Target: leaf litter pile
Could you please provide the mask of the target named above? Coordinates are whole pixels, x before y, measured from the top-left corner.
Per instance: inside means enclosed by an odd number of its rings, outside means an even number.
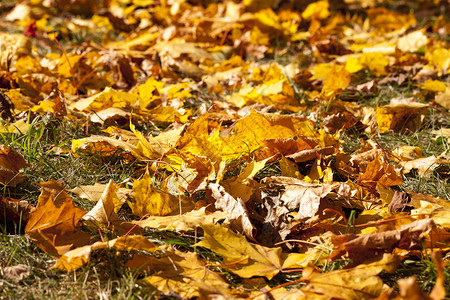
[[[0,108],[1,112],[0,179],[2,190],[0,214],[3,247],[9,238],[23,236],[39,248],[29,255],[47,255],[52,269],[39,271],[60,275],[85,271],[85,282],[98,273],[118,279],[127,269],[141,288],[151,287],[149,297],[217,299],[445,299],[450,243],[449,160],[450,63],[448,1],[417,1],[413,2],[366,0],[324,1],[241,1],[129,0],[91,1],[37,0],[0,4]],[[27,280],[37,268],[15,262],[15,254],[4,251],[0,254],[1,287],[33,283]],[[414,273],[403,272],[410,262],[430,261],[429,278],[417,280]]]

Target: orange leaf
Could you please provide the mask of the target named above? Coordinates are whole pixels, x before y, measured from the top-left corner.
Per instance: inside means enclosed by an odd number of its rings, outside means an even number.
[[[86,212],[74,206],[72,199],[64,190],[63,186],[58,181],[41,182],[42,190],[37,207],[31,212],[31,216],[26,226],[25,231],[38,246],[45,252],[55,254],[61,255],[68,251],[73,247],[83,245],[87,243],[89,239],[89,235],[79,230],[79,221]]]

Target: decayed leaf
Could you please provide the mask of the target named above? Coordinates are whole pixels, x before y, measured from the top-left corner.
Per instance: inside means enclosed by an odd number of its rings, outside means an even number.
[[[0,267],[0,274],[6,279],[12,280],[15,281],[19,281],[29,276],[30,272],[29,267],[23,264],[17,264],[19,265],[4,267]]]
[[[53,267],[70,272],[75,270],[81,267],[85,264],[89,262],[92,251],[103,249],[114,249],[118,251],[125,251],[142,250],[152,252],[158,250],[158,247],[143,236],[137,235],[132,236],[125,236],[105,242],[97,242],[91,245],[88,245],[71,250],[62,255]]]
[[[333,240],[333,244],[337,247],[333,252],[330,257],[335,258],[339,257],[344,254],[351,258],[362,260],[367,259],[377,251],[386,251],[390,252],[396,247],[408,250],[420,248],[426,234],[436,226],[435,222],[431,219],[422,219],[400,227],[398,230],[392,230],[383,232],[367,234],[361,236],[349,235],[336,236]]]
[[[89,234],[80,230],[79,225],[80,220],[86,212],[74,206],[71,198],[64,190],[63,186],[54,180],[49,182],[41,183],[42,191],[35,209],[31,211],[31,216],[26,226],[25,231],[36,244],[45,252],[62,255],[72,248],[86,244],[89,239]]]
[[[389,205],[389,211],[392,212],[402,212],[407,210],[408,203],[412,202],[411,201],[411,198],[408,193],[397,191],[396,190]]]
[[[0,198],[0,222],[3,222],[4,224],[11,225],[15,224],[17,225],[22,223],[25,224],[27,223],[30,217],[30,212],[34,207],[28,202],[24,200],[19,200],[8,198]],[[24,228],[24,226],[20,226],[20,228]]]
[[[327,298],[336,297],[343,299],[372,299],[379,296],[383,290],[383,281],[375,275],[383,271],[391,272],[395,271],[398,261],[394,255],[390,254],[384,254],[383,256],[372,259],[366,263],[350,269],[343,269],[321,274],[311,267],[304,269],[302,279],[308,284],[300,289],[310,298],[324,296]]]
[[[216,200],[214,204],[216,208],[228,213],[227,217],[233,224],[233,221],[237,221],[240,223],[238,229],[242,229],[246,236],[253,240],[254,240],[253,231],[255,228],[251,222],[247,209],[244,202],[239,198],[233,198],[230,194],[226,192],[224,188],[218,184],[214,183],[210,183],[208,186],[212,193],[212,197]]]
[[[295,218],[297,219],[312,218],[317,212],[320,204],[320,200],[329,194],[333,186],[329,184],[317,184],[305,182],[296,178],[282,177],[267,177],[263,181],[270,186],[282,189],[282,193],[280,199],[289,210],[299,210]]]
[[[127,263],[127,266],[146,271],[152,274],[142,279],[147,283],[153,286],[162,292],[167,293],[175,292],[184,298],[191,298],[199,295],[199,288],[197,282],[203,283],[225,291],[227,290],[228,284],[217,274],[208,269],[205,264],[198,257],[196,253],[185,253],[175,250],[168,250],[163,257],[159,258],[142,255],[135,255],[132,260]]]
[[[12,149],[4,145],[0,145],[0,166],[6,170],[0,170],[0,182],[7,185],[12,186],[16,186],[16,185],[25,181],[25,177],[18,173],[20,169],[24,167],[29,165],[24,159],[21,154],[18,153]]]

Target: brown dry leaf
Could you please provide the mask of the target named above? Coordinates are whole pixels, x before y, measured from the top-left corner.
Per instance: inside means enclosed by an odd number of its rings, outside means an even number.
[[[384,254],[383,256],[374,258],[353,268],[333,271],[321,274],[312,267],[304,268],[302,279],[307,284],[300,289],[306,294],[308,299],[324,297],[326,299],[338,297],[340,299],[353,299],[357,300],[364,299],[372,299],[379,296],[383,291],[383,281],[377,276],[381,271],[394,272],[398,264],[398,260],[393,254]]]
[[[89,240],[89,234],[80,230],[79,222],[86,212],[74,206],[72,199],[64,190],[63,186],[59,183],[55,181],[41,183],[42,191],[35,209],[31,211],[31,216],[26,226],[25,231],[30,237],[41,249],[47,253],[62,255],[74,247],[85,245]]]
[[[25,181],[26,179],[24,176],[18,173],[20,169],[29,165],[24,159],[23,156],[12,149],[4,145],[0,145],[0,166],[6,170],[0,170],[0,182],[7,185],[11,186],[15,186]]]
[[[409,203],[411,202],[411,198],[409,194],[404,192],[396,191],[395,192],[389,205],[389,211],[392,212],[402,212],[407,210],[408,204]]]
[[[214,203],[216,209],[219,209],[223,211],[229,213],[227,217],[232,223],[238,223],[237,231],[243,231],[248,238],[254,241],[253,232],[255,229],[250,219],[248,211],[245,204],[243,200],[239,198],[235,198],[225,191],[224,187],[218,184],[214,183],[210,183],[208,186],[212,193],[212,197],[216,200]]]
[[[17,265],[5,267],[0,267],[0,274],[6,279],[12,280],[16,282],[21,280],[29,276],[30,272],[29,267],[23,264],[19,264]]]
[[[402,176],[399,173],[394,167],[381,157],[378,157],[367,165],[365,172],[359,175],[358,180],[358,184],[374,188],[376,187],[377,183],[382,184],[386,186],[390,186],[401,185],[403,182]]]
[[[294,219],[301,219],[314,217],[318,210],[321,200],[331,192],[332,185],[328,184],[321,184],[309,183],[295,178],[287,177],[266,177],[263,182],[269,186],[276,189],[281,189],[282,191],[280,198],[286,208],[290,210],[299,210]]]
[[[390,252],[395,248],[399,248],[409,250],[420,249],[427,233],[435,228],[436,226],[435,222],[431,219],[423,219],[401,226],[398,230],[394,230],[376,233],[366,234],[361,236],[353,235],[345,235],[335,236],[333,239],[333,244],[337,247],[330,256],[331,259],[337,258],[345,254],[350,258],[360,261],[368,258],[378,251],[385,251]]]
[[[18,224],[26,224],[29,219],[31,210],[35,207],[28,202],[24,200],[18,200],[10,198],[0,198],[0,222],[4,224],[11,225]],[[24,228],[24,226],[20,225],[20,228]]]
[[[329,147],[321,148],[317,148],[306,150],[300,151],[294,154],[288,155],[285,157],[292,159],[296,162],[304,162],[315,159],[321,156],[322,155],[330,155],[334,153],[335,151],[335,147],[333,146],[327,146]]]
[[[90,261],[92,251],[103,249],[113,249],[119,251],[127,251],[142,250],[150,252],[153,252],[160,249],[142,235],[134,235],[132,236],[125,236],[105,242],[97,242],[91,245],[88,245],[71,250],[62,255],[52,268],[56,268],[70,272],[78,269]]]
[[[281,154],[285,156],[293,154],[304,150],[311,149],[317,146],[317,142],[311,138],[304,136],[296,136],[296,139],[288,138],[264,139],[264,145],[276,154],[277,153]]]
[[[18,173],[14,173],[10,171],[2,170],[0,170],[0,183],[5,184],[3,185],[14,187],[26,181],[26,177]]]
[[[375,160],[379,157],[387,158],[385,151],[379,147],[377,143],[371,140],[367,141],[362,141],[361,145],[361,149],[352,156],[349,162],[352,167],[357,168],[361,172],[365,172],[367,165]]]

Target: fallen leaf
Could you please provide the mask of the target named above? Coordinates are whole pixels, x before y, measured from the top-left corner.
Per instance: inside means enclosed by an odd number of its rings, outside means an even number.
[[[408,193],[397,191],[396,190],[391,201],[389,205],[389,211],[392,212],[402,212],[407,210],[408,204],[409,203],[411,202],[411,198]]]
[[[395,247],[408,250],[419,249],[421,246],[427,232],[436,227],[435,222],[431,219],[422,219],[402,226],[398,229],[376,233],[372,233],[359,236],[353,235],[344,235],[334,237],[333,242],[336,248],[330,256],[333,259],[337,258],[345,254],[350,258],[362,261],[370,257],[375,253],[379,251],[384,251],[391,252]]]
[[[151,216],[141,221],[133,221],[133,223],[143,228],[154,228],[162,230],[166,230],[185,231],[194,230],[198,227],[204,225],[211,224],[215,224],[222,220],[226,221],[221,225],[224,226],[228,223],[227,219],[229,216],[228,212],[217,211],[212,213],[206,213],[206,207],[202,207],[201,209],[195,210],[182,214],[171,216]]]
[[[255,229],[250,219],[247,209],[243,200],[239,198],[233,198],[230,194],[226,192],[224,188],[218,184],[214,183],[210,183],[208,186],[212,193],[212,197],[216,200],[214,203],[216,209],[219,209],[223,211],[228,213],[227,218],[233,223],[237,222],[239,231],[242,230],[249,239],[254,240],[253,233]]]
[[[152,274],[144,278],[144,282],[151,285],[163,293],[169,293],[174,292],[185,298],[191,298],[199,295],[199,289],[197,282],[206,284],[226,291],[229,285],[216,273],[208,269],[203,261],[199,259],[197,254],[189,252],[185,253],[175,250],[169,250],[160,258],[142,255],[135,255],[126,265]]]
[[[80,246],[86,244],[89,240],[89,234],[80,230],[80,220],[86,212],[83,210],[74,206],[72,199],[64,190],[63,186],[59,183],[55,181],[41,183],[42,191],[39,197],[37,207],[31,211],[30,218],[24,230],[30,237],[41,249],[47,253],[62,255],[74,247]]]
[[[268,177],[264,179],[264,183],[274,188],[280,188],[282,191],[280,199],[288,210],[299,210],[294,219],[301,219],[314,217],[317,212],[322,198],[326,197],[331,190],[332,186],[328,184],[319,184],[309,183],[295,178],[283,177]]]
[[[386,186],[390,186],[401,185],[403,182],[402,176],[399,173],[394,167],[394,166],[385,161],[382,157],[378,157],[367,165],[365,172],[359,175],[358,179],[358,183],[362,185],[371,187],[375,187],[377,183],[382,184]]]
[[[82,218],[87,226],[95,230],[99,228],[108,228],[118,232],[118,234],[124,234],[128,233],[132,228],[135,229],[135,233],[140,230],[133,228],[132,224],[127,222],[121,221],[115,212],[118,204],[122,205],[117,196],[117,186],[110,180],[96,204],[90,211],[85,214]]]
[[[26,180],[24,176],[18,173],[20,169],[30,165],[24,160],[23,156],[10,148],[4,145],[0,145],[0,166],[7,170],[0,170],[0,182],[10,186],[15,186],[20,183],[24,182]]]
[[[16,282],[28,277],[30,273],[29,267],[23,264],[19,264],[17,265],[5,267],[0,267],[0,274],[6,279],[8,279]]]
[[[372,299],[379,296],[383,291],[383,282],[377,275],[382,271],[386,271],[391,273],[395,270],[399,260],[392,254],[384,254],[383,256],[374,258],[353,268],[347,269],[337,270],[321,274],[311,267],[303,269],[302,281],[306,282],[305,286],[301,288],[307,297],[338,297],[344,299]]]
[[[113,249],[119,251],[127,251],[142,250],[150,252],[153,252],[159,249],[153,243],[143,236],[137,235],[133,235],[131,236],[125,236],[114,239],[107,242],[97,242],[91,245],[88,245],[74,249],[65,253],[59,259],[53,267],[62,270],[70,272],[74,271],[81,267],[90,261],[92,252],[96,250],[107,249]]]
[[[377,110],[375,115],[378,125],[378,130],[383,133],[389,130],[399,131],[403,132],[406,130],[414,131],[419,128],[426,110],[427,105],[420,103],[412,103],[408,104],[402,104],[381,106],[377,107]]]
[[[269,248],[247,242],[244,237],[237,234],[230,230],[218,225],[203,225],[204,235],[204,239],[195,245],[207,248],[222,256],[224,261],[224,268],[244,278],[249,278],[253,276],[266,276],[269,280],[281,270],[282,263],[280,259],[281,252],[281,248]]]
[[[28,202],[24,200],[18,200],[10,198],[0,198],[0,222],[13,227],[16,226],[23,229],[25,224],[27,223],[30,217],[30,212],[35,207]],[[16,228],[12,228],[10,229],[16,231]]]
[[[163,189],[159,189],[154,186],[152,182],[152,178],[147,168],[147,170],[143,177],[139,180],[135,180],[133,187],[133,201],[127,201],[134,214],[140,217],[147,215],[154,216],[162,216],[170,214],[175,211],[180,211],[182,202],[173,195],[170,194]]]
[[[108,187],[110,183],[106,184],[95,183],[94,185],[81,185],[69,190],[68,191],[73,193],[77,195],[81,198],[87,199],[93,202],[97,202],[101,200],[102,195]],[[116,192],[117,196],[112,198],[114,205],[114,210],[116,213],[121,209],[122,204],[126,202],[127,196],[131,191],[130,189],[122,188],[118,188]]]

